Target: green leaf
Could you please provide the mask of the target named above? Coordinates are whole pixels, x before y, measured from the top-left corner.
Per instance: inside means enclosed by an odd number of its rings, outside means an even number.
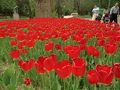
[[[11,90],[16,90],[16,86],[12,85],[8,85],[8,88],[6,89]]]
[[[10,80],[10,85],[16,88],[16,82],[17,84],[16,80],[16,77],[14,73]]]
[[[2,77],[2,80],[6,86],[10,84],[11,82],[15,83],[14,78],[15,80],[15,68],[14,70],[15,64],[12,64],[7,70],[6,69],[2,75],[3,79]],[[12,79],[12,80],[11,81],[11,79]]]
[[[23,86],[23,89],[21,90],[34,90],[34,88],[29,86]]]

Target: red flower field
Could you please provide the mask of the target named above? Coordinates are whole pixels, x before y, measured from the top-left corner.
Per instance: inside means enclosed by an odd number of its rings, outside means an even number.
[[[120,25],[113,23],[109,23],[107,24],[96,21],[92,21],[75,18],[68,19],[48,18],[35,18],[33,19],[20,20],[8,21],[4,21],[0,22],[0,59],[4,64],[8,64],[10,66],[7,68],[5,68],[3,72],[0,72],[0,83],[3,88],[7,88],[7,90],[15,90],[19,87],[23,88],[27,88],[30,90],[93,90],[93,88],[96,90],[120,90],[120,79],[119,81],[120,75],[120,53],[119,49],[120,43]]]

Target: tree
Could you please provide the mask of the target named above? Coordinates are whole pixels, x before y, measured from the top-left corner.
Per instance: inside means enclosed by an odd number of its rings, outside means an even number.
[[[13,10],[16,5],[16,4],[15,0],[0,0],[0,14],[1,14],[5,15],[3,16],[8,15],[12,16],[13,14]]]
[[[51,13],[51,2],[50,4],[51,0],[36,0],[35,14],[36,17],[50,17]]]
[[[79,15],[80,13],[80,0],[74,0],[74,11],[75,9],[78,13]]]
[[[103,0],[99,0],[99,6],[102,7]]]
[[[110,10],[111,0],[109,0],[108,6],[108,10],[109,8]]]
[[[63,12],[62,11],[61,0],[57,0],[56,3],[56,9],[58,16],[58,17],[62,17]]]

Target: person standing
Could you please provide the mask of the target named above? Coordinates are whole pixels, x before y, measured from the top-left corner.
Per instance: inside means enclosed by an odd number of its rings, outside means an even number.
[[[104,23],[108,23],[108,22],[110,18],[110,13],[108,9],[106,7],[103,12],[103,14],[102,19]]]
[[[118,5],[120,4],[117,3],[111,8],[110,13],[110,20],[111,24],[113,21],[117,23],[118,23],[117,17],[119,14],[119,6]]]
[[[95,5],[92,11],[92,12],[93,13],[92,20],[96,20],[97,16],[98,18],[99,12],[99,7],[98,7]]]

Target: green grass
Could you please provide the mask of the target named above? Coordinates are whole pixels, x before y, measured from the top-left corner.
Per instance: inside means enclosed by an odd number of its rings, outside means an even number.
[[[82,18],[91,18],[91,16],[89,15],[82,15],[78,17]]]

